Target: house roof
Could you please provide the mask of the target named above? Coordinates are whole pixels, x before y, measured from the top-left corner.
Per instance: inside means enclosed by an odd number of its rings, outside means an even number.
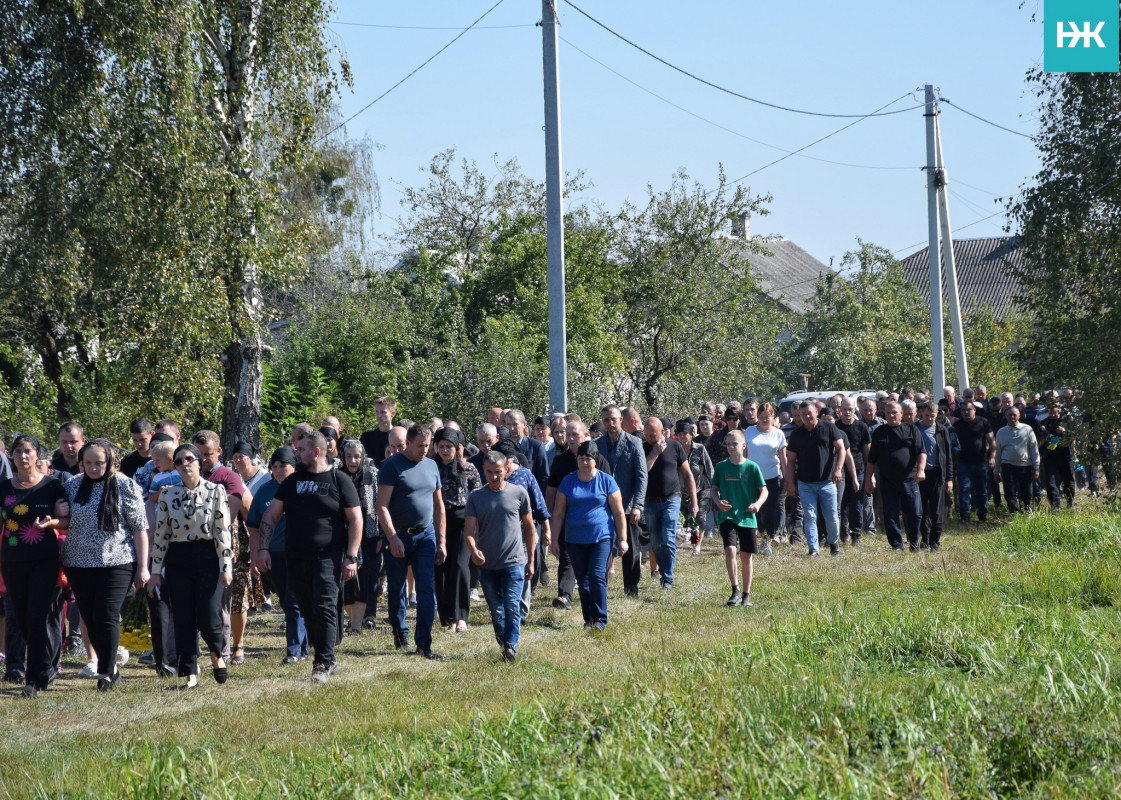
[[[962,314],[966,315],[984,306],[990,306],[998,319],[1013,309],[1016,296],[1021,288],[1017,273],[1023,265],[1023,254],[1017,237],[990,237],[987,238],[955,240],[953,244],[955,267],[958,283],[958,291]],[[928,248],[924,248],[903,259],[902,266],[906,277],[920,292],[925,300],[929,300],[929,275]],[[946,277],[943,273],[943,300],[945,301]]]
[[[762,245],[769,253],[761,253],[750,249],[746,240],[741,246],[745,250],[742,254],[750,264],[757,278],[762,291],[785,308],[796,313],[802,313],[814,295],[817,282],[821,277],[832,272],[831,268],[814,257],[790,240],[779,238],[755,239],[756,244]]]

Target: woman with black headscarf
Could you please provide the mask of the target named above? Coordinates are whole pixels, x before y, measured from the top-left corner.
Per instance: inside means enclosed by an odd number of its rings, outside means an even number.
[[[356,577],[343,585],[344,603],[349,619],[349,633],[355,634],[360,633],[367,620],[373,628],[378,596],[383,554],[375,507],[378,471],[374,460],[367,457],[364,445],[357,439],[343,438],[339,450],[339,458],[342,464],[341,469],[353,482],[359,498],[363,522],[363,537],[360,550],[361,560]]]
[[[470,600],[470,553],[466,547],[462,535],[468,493],[481,487],[483,483],[477,469],[466,461],[464,454],[465,436],[457,429],[445,427],[437,431],[433,437],[445,511],[445,530],[446,556],[444,562],[435,567],[435,587],[440,624],[452,632],[466,631]]]
[[[58,479],[43,472],[40,466],[38,438],[28,434],[16,435],[9,452],[14,473],[11,478],[0,481],[0,517],[4,521],[0,543],[0,568],[19,628],[27,644],[27,656],[23,697],[34,698],[39,690],[45,689],[55,676],[48,657],[48,617],[59,596],[59,541],[56,531],[67,527],[70,512],[67,494]]]
[[[97,439],[85,444],[78,454],[83,473],[69,480],[66,486],[71,512],[68,534],[62,550],[62,561],[93,647],[98,656],[97,691],[107,691],[116,687],[121,678],[117,662],[117,651],[120,639],[120,612],[133,579],[141,589],[149,578],[147,563],[147,521],[141,489],[133,480],[117,472],[115,446],[106,439]]]
[[[166,590],[170,598],[178,656],[178,676],[188,678],[184,688],[192,689],[198,686],[197,637],[201,634],[209,649],[216,682],[222,684],[228,680],[228,669],[221,655],[224,644],[221,608],[223,590],[232,584],[231,517],[224,485],[202,480],[200,472],[201,452],[192,444],[180,444],[172,458],[183,483],[162,488],[158,500],[156,532],[153,538],[151,575],[147,586],[149,594]]]

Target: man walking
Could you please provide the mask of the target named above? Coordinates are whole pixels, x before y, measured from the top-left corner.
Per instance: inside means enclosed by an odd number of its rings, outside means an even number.
[[[676,439],[666,439],[663,433],[663,425],[659,417],[651,417],[645,422],[643,447],[648,478],[645,502],[645,512],[652,549],[660,571],[662,589],[672,589],[676,554],[676,530],[683,492],[689,499],[689,512],[695,518],[698,512],[698,504],[696,486],[685,450]]]
[[[988,517],[988,495],[989,471],[995,468],[995,438],[989,422],[978,414],[978,405],[970,399],[964,399],[969,390],[965,390],[959,409],[960,419],[953,425],[960,447],[957,467],[959,507],[960,518],[963,523],[969,523],[974,506],[979,522],[986,522]]]
[[[945,425],[937,422],[937,405],[931,400],[926,400],[919,407],[918,429],[923,441],[926,458],[924,468],[925,476],[920,485],[920,497],[922,508],[922,517],[920,525],[920,547],[928,547],[931,552],[938,552],[944,524],[946,494],[953,491],[953,482],[956,477],[949,432]]]
[[[809,556],[818,556],[817,516],[820,507],[824,518],[827,540],[832,555],[839,555],[839,524],[837,504],[837,488],[842,482],[845,457],[845,446],[839,430],[830,422],[818,419],[817,407],[813,402],[803,401],[797,409],[803,425],[790,434],[787,448],[790,473],[786,477],[787,496],[800,498],[802,510],[803,529],[807,542]]]
[[[903,539],[900,522],[902,512],[908,542],[912,551],[919,550],[919,522],[921,507],[918,485],[925,477],[925,465],[926,455],[921,436],[914,426],[902,421],[902,407],[898,401],[888,400],[884,410],[886,424],[877,428],[873,434],[866,467],[865,492],[868,497],[878,485],[882,496],[885,530],[889,544],[896,551],[903,551]]]

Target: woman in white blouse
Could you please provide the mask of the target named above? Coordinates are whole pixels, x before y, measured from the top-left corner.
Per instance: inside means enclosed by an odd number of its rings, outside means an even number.
[[[747,447],[747,458],[760,466],[768,491],[767,498],[758,516],[759,527],[763,534],[762,555],[770,555],[772,551],[771,545],[784,526],[783,514],[784,504],[783,478],[787,469],[786,438],[782,431],[774,425],[775,411],[771,403],[766,403],[759,409],[757,424],[748,428],[745,432]]]
[[[153,540],[151,576],[147,591],[152,595],[163,590],[169,592],[178,656],[178,675],[187,679],[184,689],[198,686],[197,636],[201,635],[209,648],[216,683],[223,684],[228,678],[228,669],[221,655],[224,645],[221,612],[222,591],[232,583],[231,518],[225,490],[222,485],[201,480],[200,472],[201,455],[193,444],[181,444],[174,453],[174,463],[183,484],[163,487],[159,494],[155,536]]]
[[[148,551],[147,522],[141,490],[136,483],[116,470],[115,446],[103,438],[86,443],[78,454],[84,472],[66,483],[71,512],[68,532],[62,551],[62,563],[98,660],[98,692],[116,688],[121,677],[116,661],[120,635],[120,612],[130,585],[134,581],[141,590],[149,578],[147,566]]]

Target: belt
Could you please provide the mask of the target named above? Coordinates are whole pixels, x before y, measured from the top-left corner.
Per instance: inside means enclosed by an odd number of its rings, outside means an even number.
[[[662,503],[680,497],[680,493],[674,493],[668,496],[660,496],[646,495],[645,500],[648,503]]]
[[[403,533],[410,535],[414,535],[425,532],[429,526],[425,525],[421,526],[408,527],[404,529]]]

